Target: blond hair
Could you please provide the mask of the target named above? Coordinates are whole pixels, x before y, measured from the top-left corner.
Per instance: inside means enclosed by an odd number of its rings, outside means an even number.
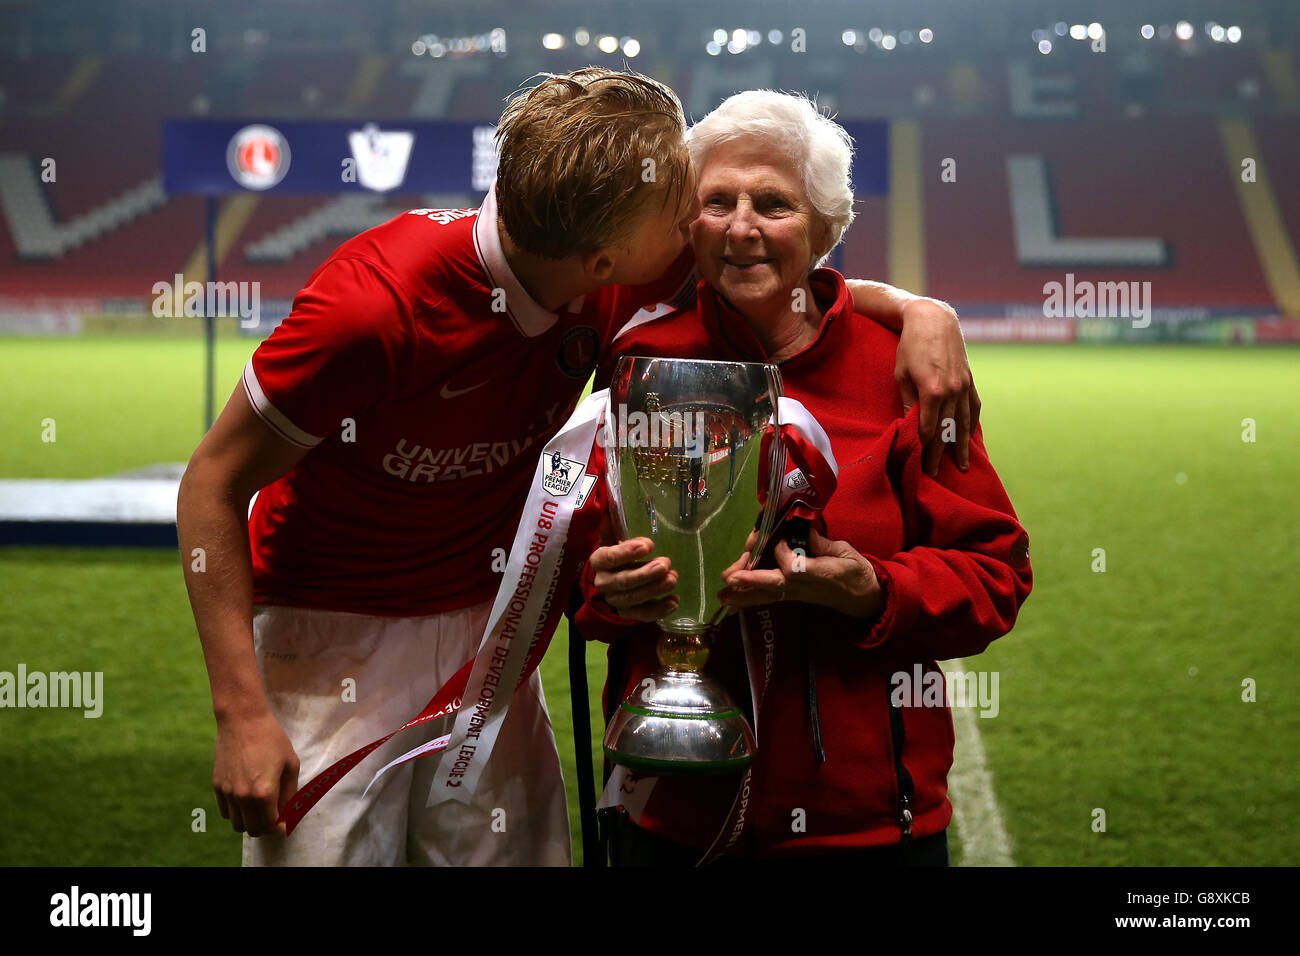
[[[497,178],[497,205],[509,237],[524,250],[551,259],[615,245],[629,238],[637,221],[657,198],[664,209],[671,200],[680,209],[685,191],[691,188],[690,156],[684,144],[685,120],[679,100],[669,87],[641,74],[589,67],[564,75],[538,74],[546,78],[508,103],[496,132],[499,150]]]

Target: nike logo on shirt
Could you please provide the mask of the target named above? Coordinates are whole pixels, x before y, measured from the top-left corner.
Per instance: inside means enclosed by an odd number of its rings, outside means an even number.
[[[467,388],[457,389],[452,389],[449,382],[443,384],[440,390],[440,396],[445,399],[452,399],[470,392],[488,383],[485,380]]]

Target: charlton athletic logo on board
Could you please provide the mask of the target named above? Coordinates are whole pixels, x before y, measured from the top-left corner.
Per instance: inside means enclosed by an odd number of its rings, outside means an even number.
[[[283,180],[288,171],[291,157],[287,141],[279,131],[267,125],[251,125],[241,129],[231,138],[227,151],[228,169],[237,183],[246,189],[263,190],[273,187]]]
[[[563,458],[558,452],[551,455],[549,461],[549,470],[543,473],[542,486],[548,493],[558,497],[563,497],[567,496],[584,470],[581,462]]]

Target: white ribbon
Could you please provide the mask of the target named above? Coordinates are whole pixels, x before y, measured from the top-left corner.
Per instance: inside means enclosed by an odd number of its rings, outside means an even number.
[[[443,756],[431,787],[427,805],[434,806],[450,800],[470,804],[508,711],[510,697],[520,682],[532,649],[545,636],[541,634],[552,600],[567,601],[567,594],[554,594],[570,520],[591,487],[584,477],[598,422],[607,402],[608,390],[600,390],[587,397],[541,453],[502,581]]]

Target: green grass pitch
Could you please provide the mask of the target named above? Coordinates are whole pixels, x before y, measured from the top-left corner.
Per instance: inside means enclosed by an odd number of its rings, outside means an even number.
[[[1293,350],[1143,347],[989,346],[970,348],[982,399],[986,445],[1031,536],[1036,585],[1015,630],[964,667],[1000,673],[998,716],[978,721],[1016,864],[1044,865],[1282,865],[1300,857],[1300,825],[1291,820],[1300,732],[1300,684],[1293,642],[1300,613],[1300,512],[1295,498],[1300,424],[1300,354]],[[205,674],[176,554],[157,551],[0,548],[0,670],[103,670],[104,715],[92,720],[68,710],[0,710],[0,865],[237,865],[240,840],[218,816],[210,787],[213,729]],[[0,477],[91,478],[188,457],[201,431],[202,345],[188,338],[91,337],[77,340],[6,339],[0,347]],[[565,635],[561,632],[543,666],[544,683],[576,810]],[[255,343],[223,337],[218,350],[219,409]],[[599,733],[596,697],[603,682],[603,648],[587,649],[593,728]],[[46,418],[55,419],[56,442],[41,441]],[[1254,421],[1256,441],[1243,441],[1243,419]],[[207,811],[206,831],[193,827],[195,808]],[[1254,702],[1243,701],[1243,682],[1254,684]],[[1105,812],[1105,832],[1094,831],[1097,809]],[[958,863],[963,834],[950,831]]]

